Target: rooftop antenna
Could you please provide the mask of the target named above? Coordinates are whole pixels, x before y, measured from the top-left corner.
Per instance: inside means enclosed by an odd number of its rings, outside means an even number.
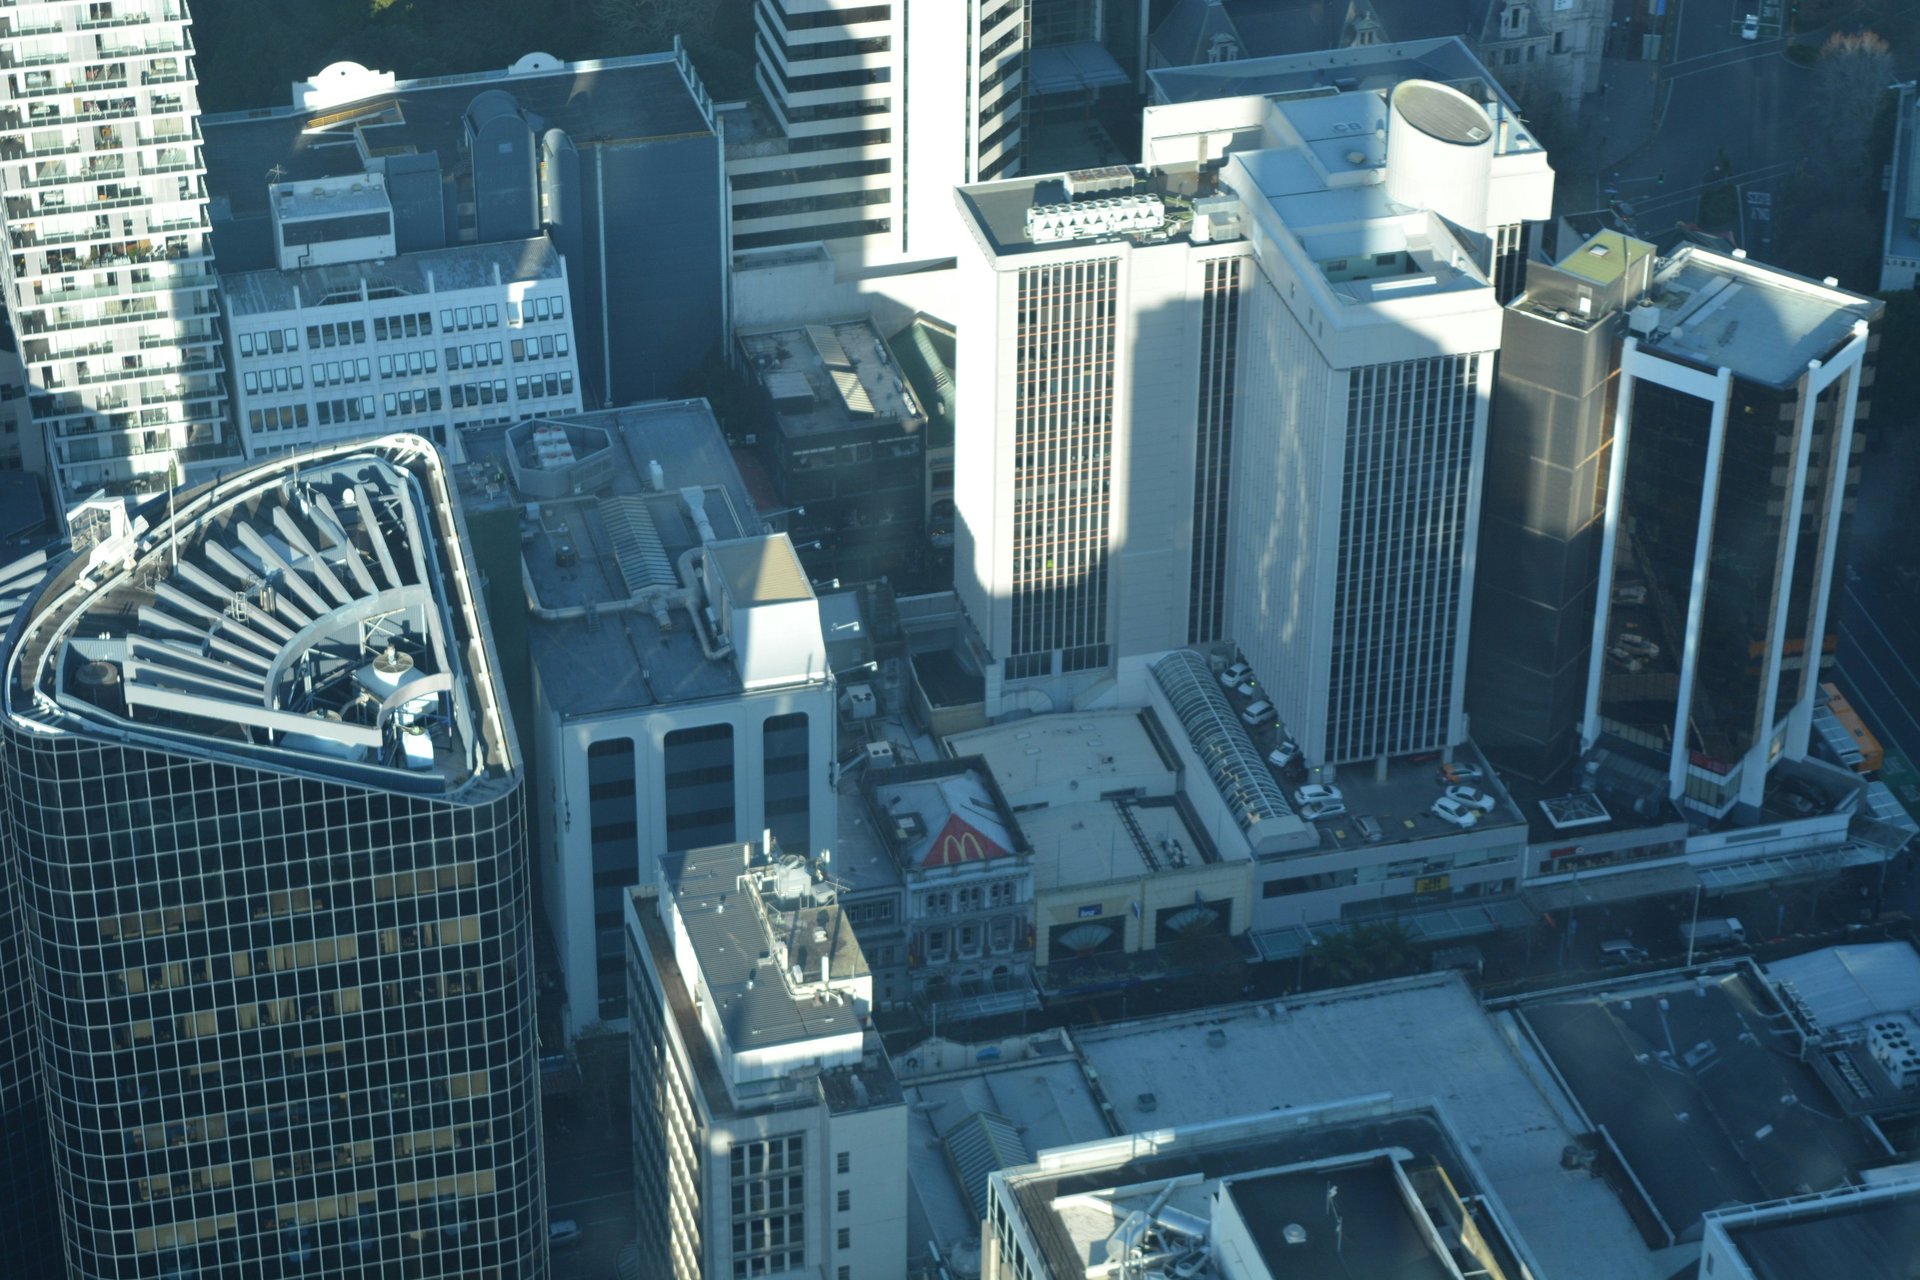
[[[1337,1206],[1338,1185],[1331,1181],[1327,1184],[1326,1197],[1326,1212],[1333,1220],[1337,1256],[1343,1252],[1343,1219]]]
[[[266,174],[269,184],[277,184],[286,174],[286,170],[280,164],[276,163],[268,170]]]

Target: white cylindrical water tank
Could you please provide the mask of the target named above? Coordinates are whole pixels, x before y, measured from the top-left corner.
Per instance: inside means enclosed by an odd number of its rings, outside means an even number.
[[[1484,108],[1452,87],[1424,80],[1406,80],[1390,94],[1385,183],[1388,197],[1399,204],[1433,211],[1454,224],[1480,234],[1486,234],[1488,192],[1494,149],[1494,125]]]

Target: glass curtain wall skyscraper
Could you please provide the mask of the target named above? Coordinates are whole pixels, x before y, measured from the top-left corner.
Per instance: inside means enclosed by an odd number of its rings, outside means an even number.
[[[218,450],[225,416],[225,383],[220,350],[215,268],[209,240],[190,16],[185,0],[97,0],[84,4],[27,3],[9,6],[0,31],[0,192],[4,192],[7,306],[26,372],[34,429],[22,454],[25,466],[51,476],[59,501],[104,488],[112,493],[152,492],[164,486],[175,458]]]
[[[544,1276],[546,1247],[521,773],[452,485],[438,454],[415,436],[324,449],[242,471],[150,512],[151,531],[60,564],[11,634],[0,733],[6,800],[0,843],[19,880],[68,1274],[102,1280],[152,1276]]]
[[[1872,327],[1881,303],[1766,267],[1687,246],[1663,264],[1630,319],[1621,354],[1606,518],[1582,738],[1587,747],[1603,737],[1649,754],[1668,775],[1668,797],[1713,817],[1762,804],[1772,762],[1806,755],[1831,585],[1844,514]]]

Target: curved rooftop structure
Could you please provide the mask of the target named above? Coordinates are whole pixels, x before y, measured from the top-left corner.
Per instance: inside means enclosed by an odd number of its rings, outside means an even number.
[[[1257,825],[1270,819],[1293,816],[1277,782],[1235,716],[1204,659],[1191,650],[1175,650],[1153,663],[1150,668],[1219,792],[1229,806],[1240,828],[1253,840]]]
[[[513,761],[502,703],[445,466],[429,442],[407,434],[288,456],[238,473],[152,507],[132,536],[67,562],[44,590],[7,662],[4,709],[20,726],[47,732],[164,740],[280,768],[342,776],[388,788],[448,792],[512,773]]]

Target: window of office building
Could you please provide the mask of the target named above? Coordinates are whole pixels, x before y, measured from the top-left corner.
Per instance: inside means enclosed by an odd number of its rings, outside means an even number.
[[[633,740],[621,737],[592,743],[587,751],[591,848],[601,1019],[616,1019],[624,1014],[624,921],[622,896],[626,888],[639,880],[635,755]]]
[[[665,738],[664,749],[666,843],[668,850],[677,851],[730,842],[738,838],[737,830],[733,731],[731,725],[719,724],[671,731]]]
[[[804,1136],[793,1134],[735,1144],[729,1151],[732,1274],[735,1280],[778,1274],[803,1267],[805,1257]]]
[[[1240,291],[1240,260],[1208,261],[1201,307],[1200,374],[1189,612],[1189,643],[1201,646],[1223,638],[1228,535],[1228,498]]]
[[[789,852],[804,854],[809,851],[809,719],[803,712],[769,718],[763,725],[763,783],[765,823],[781,846]]]
[[[1342,490],[1326,758],[1347,761],[1436,749],[1450,742],[1450,708],[1458,642],[1465,540],[1474,435],[1479,409],[1480,355],[1464,354],[1365,366],[1351,371]]]
[[[1107,559],[1118,260],[1105,259],[1033,268],[1019,272],[1012,509],[1011,658],[1062,653],[1065,667],[1100,665],[1106,655]]]
[[[1679,666],[1685,647],[1685,628],[1694,589],[1702,496],[1705,491],[1713,402],[1639,377],[1630,383],[1629,425],[1612,570],[1615,598],[1629,586],[1642,589],[1644,605],[1607,604],[1608,618],[1603,631],[1609,654],[1604,657],[1599,710],[1606,729],[1665,756],[1671,749]],[[1651,657],[1621,648],[1617,639],[1630,629],[1659,650]]]

